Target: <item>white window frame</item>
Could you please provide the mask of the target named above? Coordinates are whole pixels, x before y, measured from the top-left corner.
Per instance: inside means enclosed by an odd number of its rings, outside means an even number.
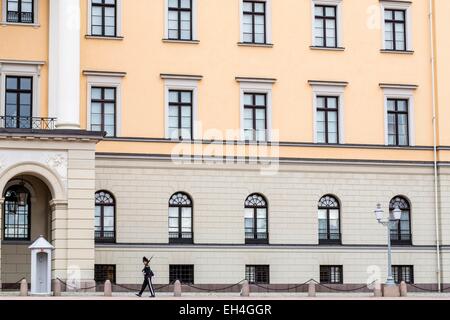
[[[101,87],[116,88],[116,110],[115,119],[116,129],[115,127],[116,137],[120,137],[122,132],[122,84],[125,73],[109,74],[98,72],[83,72],[87,77],[87,99],[86,126],[86,130],[91,130],[91,101],[92,87]],[[113,137],[107,137],[110,138],[115,138]]]
[[[404,99],[408,100],[408,132],[409,136],[408,138],[409,142],[409,146],[415,146],[415,132],[414,99],[414,95],[415,87],[410,87],[406,88],[401,86],[382,86],[384,97],[384,119],[385,141],[385,145],[389,146],[388,115],[388,99]]]
[[[164,81],[164,94],[165,116],[165,139],[179,140],[178,139],[174,139],[170,136],[169,123],[169,90],[187,90],[192,91],[192,140],[199,139],[200,130],[200,123],[198,123],[198,84],[202,77],[200,76],[193,76],[171,75],[161,75],[161,77]]]
[[[275,81],[274,79],[270,79],[265,80],[261,79],[243,78],[239,78],[235,79],[240,83],[240,137],[241,141],[245,141],[245,123],[244,116],[245,94],[248,93],[257,93],[266,94],[266,121],[267,125],[266,132],[266,141],[259,140],[249,141],[252,142],[269,142],[273,140],[272,133],[272,97],[273,85]]]
[[[244,0],[239,0],[240,20],[240,38],[239,43],[243,44],[252,45],[270,45],[273,43],[272,36],[272,0],[252,0],[255,1],[264,2],[266,3],[265,8],[266,6],[266,23],[265,27],[266,33],[266,43],[244,43],[244,21],[243,6]]]
[[[413,38],[412,33],[413,27],[412,29],[413,22],[411,10],[412,2],[392,1],[384,0],[380,1],[381,11],[381,29],[382,35],[381,33],[382,41],[381,46],[382,50],[397,52],[394,50],[386,49],[385,40],[385,9],[389,9],[406,10],[405,22],[406,26],[405,30],[406,34],[406,46],[405,51],[413,51]],[[399,53],[403,51],[398,50]]]
[[[116,0],[116,35],[115,37],[107,36],[93,35],[92,32],[92,0],[87,0],[87,8],[88,12],[87,17],[87,28],[86,32],[87,36],[92,37],[99,38],[104,39],[102,38],[108,39],[108,38],[112,39],[117,38],[123,38],[122,29],[122,0]]]
[[[34,6],[33,10],[34,12],[33,23],[23,23],[11,22],[7,22],[7,0],[1,0],[2,2],[2,12],[0,24],[5,25],[18,25],[23,26],[40,27],[39,20],[39,8],[40,0],[34,0],[33,6]]]
[[[315,41],[315,5],[323,5],[336,6],[337,8],[336,12],[337,26],[336,34],[337,40],[337,44],[336,48],[343,48],[343,43],[342,20],[343,22],[342,15],[342,0],[312,0],[311,11],[311,39],[312,47],[317,48],[332,49],[335,47],[322,47],[317,45]]]
[[[164,26],[164,35],[163,40],[167,41],[176,42],[199,42],[198,35],[198,0],[192,0],[192,31],[191,29],[192,35],[192,40],[187,40],[169,39],[168,20],[169,4],[169,0],[164,0],[165,2]]]
[[[33,103],[32,110],[32,117],[36,117],[38,118],[42,117],[41,112],[40,100],[41,96],[40,87],[41,87],[40,80],[41,69],[45,62],[35,61],[24,61],[4,60],[0,60],[0,116],[5,116],[6,98],[6,76],[17,76],[32,77],[33,79],[32,94],[33,92],[32,103]]]
[[[318,143],[317,134],[317,96],[323,96],[338,97],[338,127],[339,133],[338,140],[338,144],[345,144],[345,124],[344,126],[345,103],[344,94],[347,83],[343,82],[338,84],[331,82],[310,81],[310,86],[311,84],[313,94],[312,97],[313,119],[313,139],[314,143]]]

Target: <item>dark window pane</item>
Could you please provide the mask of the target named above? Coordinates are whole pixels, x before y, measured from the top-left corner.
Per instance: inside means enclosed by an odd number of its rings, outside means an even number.
[[[169,268],[169,283],[173,283],[177,280],[178,280],[183,284],[194,284],[194,265],[170,265]]]

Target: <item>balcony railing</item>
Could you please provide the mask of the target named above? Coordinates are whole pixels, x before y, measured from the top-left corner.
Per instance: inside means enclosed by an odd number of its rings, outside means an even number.
[[[56,123],[56,118],[50,118],[28,117],[4,116],[0,116],[0,128],[13,129],[22,129],[45,130],[54,130]]]
[[[326,244],[333,245],[337,245],[341,244],[341,233],[337,232],[325,232],[323,233],[319,233],[319,244],[323,244],[328,245]]]
[[[246,244],[267,244],[268,242],[268,233],[266,232],[246,232],[245,235],[245,240]]]
[[[111,243],[115,242],[115,232],[113,231],[95,231],[95,240],[96,242]]]
[[[412,243],[412,236],[410,232],[403,232],[399,233],[397,232],[391,232],[391,244],[394,245],[411,245]]]
[[[180,244],[186,243],[185,244],[193,243],[193,236],[192,232],[169,232],[169,243]]]
[[[8,11],[7,14],[7,22],[16,23],[31,23],[35,22],[32,20],[34,19],[33,14],[32,12],[22,12],[20,13],[16,11]]]

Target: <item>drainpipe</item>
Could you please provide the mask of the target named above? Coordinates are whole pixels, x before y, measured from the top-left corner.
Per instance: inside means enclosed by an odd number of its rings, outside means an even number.
[[[440,246],[440,235],[439,212],[438,177],[438,166],[437,143],[437,124],[436,101],[436,94],[435,71],[435,53],[434,30],[434,25],[433,0],[429,0],[429,35],[430,39],[431,59],[432,100],[433,124],[433,145],[434,167],[434,185],[435,207],[435,213],[436,253],[437,275],[438,287],[438,291],[441,292],[441,269]]]

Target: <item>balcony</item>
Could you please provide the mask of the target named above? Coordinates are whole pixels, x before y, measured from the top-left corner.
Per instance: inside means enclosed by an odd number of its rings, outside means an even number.
[[[392,232],[391,230],[391,243],[392,245],[407,246],[412,245],[412,237],[411,233],[407,231],[405,232]]]
[[[29,117],[2,116],[0,118],[0,128],[3,129],[39,130],[54,130],[56,127],[56,118],[51,118]]]
[[[193,236],[192,232],[169,232],[169,243],[172,244],[193,244]]]
[[[245,235],[245,243],[248,244],[268,244],[268,233],[266,232],[246,232]]]
[[[319,233],[319,244],[322,245],[340,245],[342,244],[341,237],[341,233],[339,232],[325,232],[323,233]]]
[[[35,22],[32,20],[34,19],[33,14],[32,12],[20,12],[20,13],[16,11],[8,11],[7,14],[7,22],[12,23],[31,23]]]
[[[115,243],[116,240],[114,231],[95,231],[95,241],[98,243]]]

